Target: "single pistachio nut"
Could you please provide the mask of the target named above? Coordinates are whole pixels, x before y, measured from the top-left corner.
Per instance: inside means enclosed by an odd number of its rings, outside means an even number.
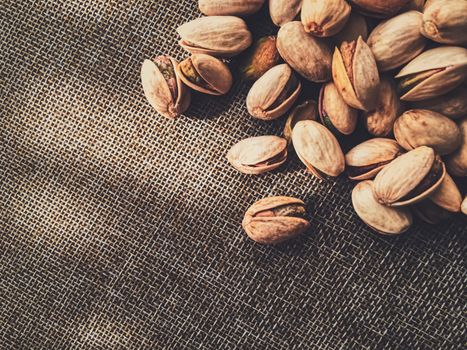
[[[292,136],[293,128],[295,127],[296,123],[302,120],[311,120],[318,121],[318,107],[316,102],[312,100],[307,100],[302,103],[296,106],[289,115],[285,124],[284,131],[284,136],[290,146],[292,140]]]
[[[398,208],[390,207],[381,204],[375,199],[372,188],[373,188],[373,181],[367,180],[357,184],[352,192],[352,203],[355,211],[365,224],[377,232],[386,235],[395,235],[400,234],[408,230],[412,224],[413,221],[410,209],[402,207]]]
[[[331,76],[331,66],[332,58],[330,49],[322,39],[316,38],[306,33],[301,22],[295,21],[286,24],[279,29],[277,40],[277,48],[282,58],[298,73],[306,79],[315,82],[325,82],[330,80]]]
[[[467,116],[467,87],[462,85],[457,88],[449,93],[438,97],[426,100],[414,102],[411,104],[412,108],[417,109],[426,109],[434,111],[444,115],[452,119],[459,119],[463,117]]]
[[[276,169],[286,161],[287,157],[287,141],[281,137],[273,136],[259,136],[257,137],[251,137],[243,140],[234,145],[229,151],[227,155],[227,158],[230,164],[239,171],[245,174],[261,174]]]
[[[246,24],[242,19],[232,16],[211,16],[198,18],[182,25],[177,30],[181,38],[180,45],[192,54],[202,53],[217,57],[229,58],[239,54],[250,46],[252,42],[252,36]]]
[[[467,49],[462,47],[448,46],[442,46],[424,52],[415,58],[404,67],[396,77],[399,81],[398,86],[402,100],[409,101],[416,101],[428,99],[446,94],[464,82],[467,77]]]
[[[249,92],[246,100],[247,108],[251,116],[264,120],[271,120],[282,116],[290,109],[300,94],[301,88],[301,84],[298,78],[292,69],[286,64],[281,64],[272,68],[253,84]]]
[[[288,1],[280,0],[269,0],[269,10],[272,21],[276,26],[282,26],[289,22],[293,21],[298,15],[301,9],[302,5],[302,0],[286,0]]]
[[[350,3],[358,10],[365,15],[370,17],[383,18],[392,16],[399,12],[406,6],[409,4],[410,0],[350,0]]]
[[[404,149],[409,150],[422,146],[428,146],[434,149],[437,154],[444,155],[451,153],[461,146],[462,136],[458,127],[454,121],[436,112],[428,110],[415,109],[404,112],[396,121],[394,125],[394,134],[397,141]]]
[[[450,174],[455,175],[453,176],[463,177],[467,176],[467,117],[464,117],[458,124],[460,131],[462,135],[462,141],[461,145],[458,150],[451,154],[446,158],[446,165],[448,170]]]
[[[251,47],[243,58],[240,64],[240,71],[244,79],[254,81],[258,79],[267,72],[267,71],[281,62],[281,58],[277,49],[276,42],[276,36],[268,36],[260,39]]]
[[[428,1],[424,9],[423,18],[423,23],[421,27],[421,33],[428,38],[436,42],[445,44],[460,45],[467,44],[467,1],[463,0],[433,0]]]
[[[373,30],[368,38],[367,43],[374,55],[379,71],[384,72],[392,70],[405,64],[420,54],[423,50],[427,42],[426,38],[420,34],[420,28],[422,21],[422,13],[415,11],[409,11],[382,22]]]
[[[299,158],[305,165],[310,173],[321,179],[326,175],[332,177],[336,177],[344,171],[345,167],[344,155],[338,142],[334,135],[324,126],[316,121],[307,120],[297,122],[292,132],[292,140],[294,148]]]
[[[368,26],[365,17],[357,12],[352,11],[348,20],[343,29],[338,33],[334,36],[334,40],[339,47],[344,41],[350,42],[358,39],[359,35],[366,41],[368,37]]]
[[[232,76],[230,71],[226,64],[214,57],[203,54],[195,54],[180,63],[177,67],[177,73],[186,85],[196,91],[212,95],[222,95],[227,93],[230,89],[232,85]]]
[[[372,110],[367,112],[363,111],[362,118],[365,126],[369,133],[375,136],[386,136],[390,134],[393,128],[395,122],[401,111],[401,105],[395,84],[392,78],[386,76],[381,79],[377,100],[376,107]]]
[[[465,215],[467,215],[467,196],[465,196],[462,203],[461,208],[461,212]]]
[[[242,222],[242,226],[249,237],[257,243],[266,244],[277,244],[283,242],[303,233],[310,227],[310,223],[306,218],[306,210],[304,202],[296,198],[281,196],[265,198],[254,203],[247,211]]]
[[[205,15],[210,16],[224,16],[229,15],[240,16],[244,16],[252,14],[258,12],[263,5],[266,0],[199,0],[199,8],[201,12]]]
[[[374,178],[384,167],[399,156],[404,152],[397,142],[391,139],[381,138],[375,138],[366,141],[354,147],[345,155],[346,167],[349,178],[353,180],[365,180]]]
[[[143,89],[146,97],[153,108],[162,115],[170,119],[174,119],[187,110],[190,104],[191,96],[189,89],[185,85],[177,74],[176,69],[177,63],[174,59],[167,56],[159,56],[152,60],[146,59],[143,63],[141,71],[141,77]]]
[[[322,123],[335,134],[349,135],[355,131],[358,118],[358,111],[348,106],[341,96],[338,90],[333,82],[330,82],[323,85],[320,92],[319,101],[319,113]]]
[[[303,0],[301,14],[301,20],[306,32],[319,37],[328,37],[336,34],[342,30],[350,16],[351,8],[349,4],[344,0]]]
[[[373,187],[375,196],[379,203],[389,206],[402,206],[416,203],[424,199],[430,195],[441,185],[446,173],[445,167],[439,156],[435,154],[433,149],[425,146],[421,146],[398,157],[382,169],[375,178]]]
[[[380,81],[377,66],[371,50],[360,36],[357,40],[349,43],[343,42],[339,49],[335,48],[332,64],[332,74],[334,82],[346,103],[352,107],[363,110],[370,110],[374,108],[376,104],[376,100]]]

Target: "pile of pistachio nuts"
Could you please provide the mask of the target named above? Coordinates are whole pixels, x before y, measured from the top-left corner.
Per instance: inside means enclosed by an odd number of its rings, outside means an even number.
[[[234,168],[245,174],[261,174],[277,168],[286,162],[292,148],[311,174],[327,181],[345,172],[349,178],[358,182],[352,193],[352,201],[356,214],[370,227],[381,234],[396,235],[407,230],[413,223],[413,213],[428,223],[436,224],[459,212],[467,213],[467,198],[463,198],[456,183],[466,180],[467,171],[467,0],[274,0],[242,0],[199,0],[199,8],[204,16],[181,25],[177,30],[180,36],[179,44],[192,55],[179,63],[169,56],[160,56],[143,61],[141,74],[143,90],[150,104],[163,116],[173,119],[187,111],[191,100],[191,90],[210,95],[227,94],[234,82],[229,59],[241,54],[237,78],[253,82],[245,103],[251,117],[266,121],[286,117],[284,136],[265,135],[241,140],[228,151],[227,159]],[[289,197],[269,197],[256,202],[247,210],[242,225],[248,236],[259,243],[272,244],[281,242],[308,230],[304,201]],[[261,38],[255,42],[244,18],[258,11],[267,5],[273,22],[279,28],[277,34]],[[340,142],[342,138],[353,133],[359,121],[372,137],[344,154]],[[305,81],[322,84],[318,102],[306,97]]]

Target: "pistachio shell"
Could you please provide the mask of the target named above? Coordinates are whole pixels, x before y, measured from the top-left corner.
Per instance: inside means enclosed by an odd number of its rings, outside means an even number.
[[[257,137],[251,137],[243,140],[234,145],[229,151],[227,155],[227,158],[230,164],[239,171],[246,174],[261,174],[275,169],[284,163],[287,157],[287,142],[285,139],[275,136],[259,136]]]
[[[302,4],[302,0],[286,0],[288,1],[280,0],[269,0],[269,8],[270,16],[274,24],[278,26],[282,26],[289,22],[293,21],[299,13],[301,9]]]
[[[301,90],[301,84],[292,69],[286,64],[281,64],[272,68],[253,84],[248,94],[246,102],[249,113],[254,117],[264,120],[271,120],[282,116],[290,109],[298,97]]]
[[[375,17],[379,18],[392,16],[402,10],[406,6],[407,6],[410,0],[350,0],[351,4],[364,14],[371,17]]]
[[[278,51],[283,59],[296,71],[302,76],[307,79],[314,82],[324,82],[330,80],[331,76],[331,53],[329,48],[325,42],[306,33],[300,21],[293,21],[282,26],[278,33],[277,44]]]
[[[292,138],[292,133],[294,126],[295,128],[296,123],[302,120],[314,120],[314,121],[318,120],[318,107],[316,102],[312,100],[307,100],[302,103],[296,106],[292,111],[287,119],[284,129],[284,136],[290,145]]]
[[[426,109],[434,111],[444,115],[452,119],[459,119],[467,115],[467,87],[461,85],[457,88],[449,93],[438,97],[426,100],[420,101],[415,102],[411,104],[412,108],[417,109]]]
[[[465,196],[461,206],[461,212],[465,215],[467,215],[467,196]]]
[[[462,140],[460,131],[455,122],[439,113],[427,110],[408,110],[397,119],[394,125],[394,131],[395,137],[398,142],[404,149],[409,150],[422,146],[428,146],[432,148],[440,155],[445,155],[451,153],[461,145]]]
[[[258,12],[263,5],[266,0],[199,0],[199,8],[202,13],[208,16],[223,16],[230,15],[243,16],[252,14]]]
[[[344,171],[345,167],[345,160],[340,146],[336,138],[327,128],[315,121],[309,120],[298,122],[293,129],[292,136],[293,145],[298,156],[312,174],[321,179],[323,174],[334,177],[336,177]]]
[[[420,54],[423,50],[427,41],[420,33],[420,28],[422,21],[422,13],[415,11],[409,11],[382,22],[372,31],[367,41],[368,45],[372,51],[380,72],[385,72],[401,66],[405,64]]]
[[[223,57],[227,58],[235,56],[250,46],[252,42],[252,36],[246,24],[242,19],[232,16],[211,16],[198,18],[182,25],[177,30],[181,38],[180,45],[185,49],[193,54],[201,53],[211,55],[217,57]]]
[[[389,163],[401,155],[403,151],[396,141],[391,139],[379,138],[375,138],[366,141],[352,148],[345,156],[347,170],[349,174],[349,178],[353,180],[364,180],[373,178]]]
[[[320,93],[319,104],[319,112],[322,123],[332,131],[346,135],[351,134],[355,130],[358,118],[358,111],[348,106],[343,99],[333,82],[330,82],[323,85]]]
[[[319,37],[327,37],[338,33],[345,25],[349,17],[351,10],[350,5],[344,0],[303,0],[301,15],[301,20],[304,27],[305,31]]]
[[[382,234],[395,235],[405,232],[413,224],[412,216],[408,208],[398,208],[388,207],[381,204],[374,197],[372,189],[373,185],[373,182],[368,180],[358,183],[352,191],[352,202],[354,209],[359,217],[370,227],[374,230]]]
[[[362,15],[357,12],[351,12],[350,16],[346,24],[342,30],[337,34],[334,37],[336,43],[339,47],[343,41],[351,42],[358,39],[359,35],[366,41],[368,37],[368,28],[367,23],[365,19]]]
[[[460,192],[456,184],[447,172],[443,181],[440,186],[428,199],[439,207],[444,209],[450,212],[459,212],[461,207],[462,201],[462,197]]]
[[[450,174],[461,177],[467,176],[467,117],[464,117],[458,124],[460,130],[462,135],[462,143],[459,149],[455,152],[450,155],[446,158],[446,165],[448,170]]]

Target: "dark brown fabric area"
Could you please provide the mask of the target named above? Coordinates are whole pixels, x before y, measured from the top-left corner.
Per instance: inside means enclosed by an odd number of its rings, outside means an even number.
[[[180,60],[188,55],[177,45],[176,26],[199,16],[194,0],[119,1],[115,0],[23,1],[4,0],[0,5],[1,74],[0,165],[0,345],[2,349],[426,349],[460,349],[465,338],[465,233],[466,221],[461,217],[433,228],[418,221],[408,234],[393,239],[376,235],[361,222],[351,208],[350,194],[353,184],[343,177],[335,181],[318,181],[309,175],[294,154],[284,167],[258,178],[239,174],[225,161],[228,148],[245,137],[266,134],[281,135],[284,119],[268,123],[249,118],[244,103],[249,86],[238,81],[227,97],[208,97],[195,94],[187,115],[173,122],[158,116],[143,97],[139,74],[142,59],[168,53]],[[296,241],[277,247],[262,247],[248,240],[240,225],[245,210],[257,199],[271,195],[292,195],[304,200],[311,215],[311,230]],[[264,12],[247,20],[256,37],[275,33]],[[305,94],[316,97],[316,86],[305,86]],[[345,140],[347,148],[356,139]]]

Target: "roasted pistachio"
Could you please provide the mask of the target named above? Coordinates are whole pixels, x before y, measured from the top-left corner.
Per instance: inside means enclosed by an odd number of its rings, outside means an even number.
[[[335,41],[339,46],[345,41],[350,42],[358,39],[359,35],[366,41],[368,37],[368,26],[364,16],[363,16],[357,12],[352,11],[348,20],[346,24],[342,30],[333,37]]]
[[[345,25],[349,17],[351,10],[350,5],[344,0],[303,0],[301,14],[301,20],[306,32],[319,37],[327,37],[338,33]]]
[[[242,224],[245,231],[250,238],[255,241],[262,244],[275,244],[283,242],[305,232],[310,226],[309,221],[305,219],[306,211],[304,202],[296,198],[280,196],[261,199],[253,204],[247,211],[244,217]]]
[[[185,86],[180,78],[177,74],[175,69],[177,62],[172,58],[165,56],[160,56],[152,60],[146,59],[142,65],[141,74],[142,85],[146,97],[151,105],[162,115],[172,120],[188,109],[191,99],[191,95],[189,89]]]
[[[302,4],[302,0],[286,0],[288,1],[280,0],[269,0],[269,8],[270,16],[274,24],[278,26],[282,26],[289,22],[293,21],[299,13],[301,9]]]
[[[461,85],[457,88],[449,93],[438,97],[426,100],[414,102],[410,105],[416,109],[426,109],[434,111],[444,115],[452,119],[459,119],[467,115],[467,87]]]
[[[294,126],[295,128],[296,123],[302,120],[314,120],[314,121],[318,120],[318,107],[316,102],[312,100],[307,100],[302,103],[296,106],[292,111],[287,119],[284,129],[284,136],[290,145],[292,141],[292,133]]]
[[[367,16],[380,18],[393,16],[395,14],[399,12],[406,6],[409,4],[410,0],[350,0],[350,2],[354,7]]]
[[[458,124],[460,131],[462,135],[462,141],[461,145],[458,150],[453,153],[446,158],[446,165],[448,170],[450,174],[461,177],[467,176],[467,117],[464,117]]]
[[[252,14],[258,12],[263,5],[266,0],[199,0],[199,8],[202,13],[208,16],[223,16],[230,15],[243,16]]]
[[[239,171],[246,174],[259,174],[267,172],[277,168],[285,162],[287,158],[287,142],[285,139],[275,136],[259,136],[257,137],[251,137],[243,140],[234,145],[228,152],[227,158],[231,165]]]
[[[291,68],[286,64],[282,64],[272,68],[256,81],[249,91],[246,102],[248,111],[253,117],[264,120],[271,120],[279,117],[285,114],[292,106],[298,97],[301,90],[301,84],[298,78]]]
[[[244,79],[247,80],[257,80],[271,68],[280,63],[281,58],[277,49],[275,36],[268,36],[260,39],[250,48],[244,57],[240,65],[240,70]]]

